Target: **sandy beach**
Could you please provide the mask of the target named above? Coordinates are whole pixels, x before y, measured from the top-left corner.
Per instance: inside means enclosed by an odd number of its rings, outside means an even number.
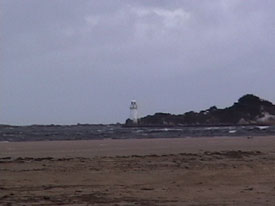
[[[275,205],[275,136],[267,136],[265,137],[234,137],[154,139],[112,140],[112,139],[84,141],[50,141],[28,142],[0,142],[0,205],[125,205],[241,205]]]

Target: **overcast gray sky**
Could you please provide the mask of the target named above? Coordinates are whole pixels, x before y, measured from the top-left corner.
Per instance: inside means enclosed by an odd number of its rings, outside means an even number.
[[[43,124],[108,123],[124,122],[129,115],[129,105],[131,98],[138,101],[140,116],[159,112],[182,113],[192,110],[198,111],[214,105],[221,107],[229,106],[241,96],[250,92],[275,103],[275,0],[123,0],[0,0],[0,7],[0,124]]]

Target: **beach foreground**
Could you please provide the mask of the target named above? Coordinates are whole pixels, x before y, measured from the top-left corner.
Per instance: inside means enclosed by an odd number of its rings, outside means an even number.
[[[61,141],[0,143],[0,205],[7,205],[130,205],[275,205],[275,135],[266,137],[244,137],[156,139],[122,140]]]

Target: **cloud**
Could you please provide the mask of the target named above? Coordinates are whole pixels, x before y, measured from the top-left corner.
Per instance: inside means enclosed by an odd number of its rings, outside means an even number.
[[[179,0],[172,1],[152,0],[109,1],[67,0],[46,1],[40,0],[2,0],[0,4],[1,12],[1,32],[0,111],[0,123],[28,124],[33,123],[65,123],[88,122],[92,123],[124,121],[128,116],[128,104],[131,99],[137,99],[142,116],[159,111],[182,113],[189,110],[200,110],[216,104],[223,106],[229,105],[244,93],[254,93],[268,99],[275,101],[275,97],[272,90],[275,62],[273,56],[275,49],[274,31],[275,19],[274,11],[275,5],[274,1],[266,1],[218,0],[185,1]]]
[[[166,9],[156,8],[146,9],[143,8],[139,9],[133,9],[134,12],[140,17],[146,17],[154,15],[161,18],[162,22],[165,27],[171,28],[179,26],[185,22],[190,18],[190,14],[182,9],[176,9],[172,10]]]
[[[92,27],[96,26],[99,22],[99,18],[95,16],[88,16],[86,17],[85,18],[85,19],[88,25]]]

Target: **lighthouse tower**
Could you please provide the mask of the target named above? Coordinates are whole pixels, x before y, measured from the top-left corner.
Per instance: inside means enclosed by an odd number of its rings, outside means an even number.
[[[130,106],[130,119],[134,122],[132,123],[137,124],[138,122],[138,112],[137,108],[138,109],[137,105],[136,100],[132,100]]]

